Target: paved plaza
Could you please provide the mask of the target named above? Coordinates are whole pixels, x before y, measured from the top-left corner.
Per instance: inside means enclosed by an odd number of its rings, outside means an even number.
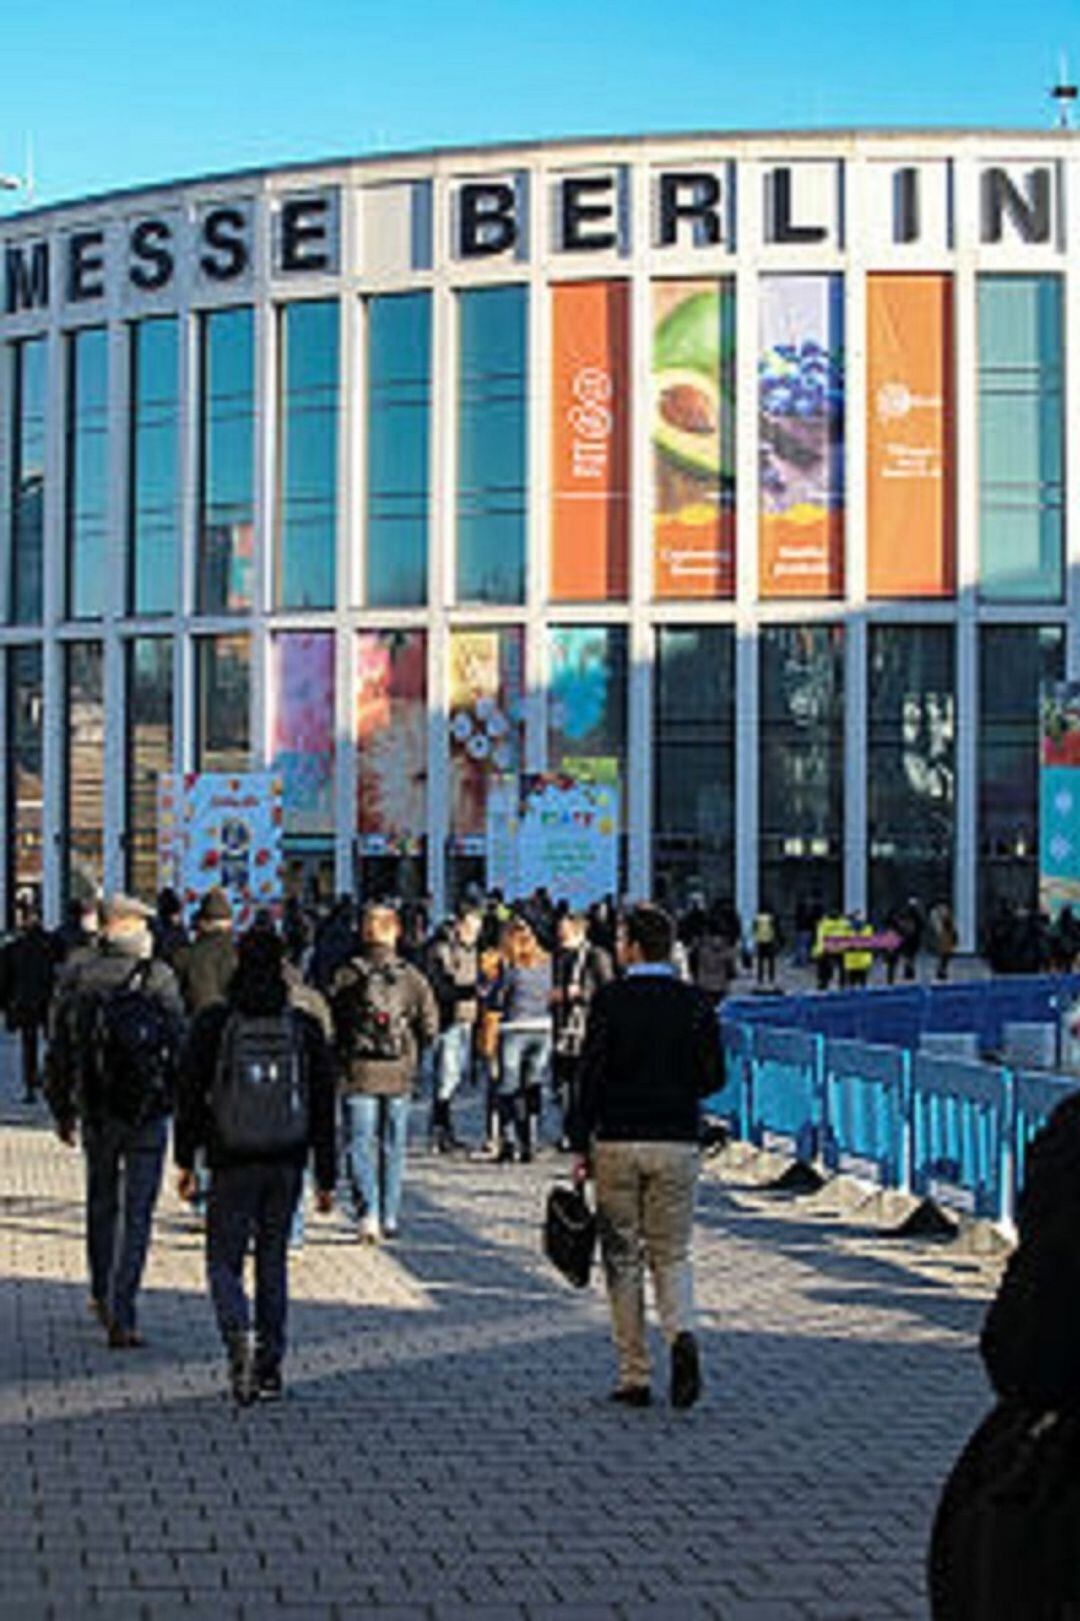
[[[600,1285],[579,1296],[559,1282],[538,1253],[539,1211],[557,1159],[525,1169],[415,1156],[407,1196],[407,1233],[392,1250],[360,1247],[341,1216],[310,1220],[307,1247],[294,1261],[288,1400],[237,1414],[223,1393],[222,1359],[203,1286],[200,1236],[170,1189],[162,1203],[140,1322],[151,1343],[138,1353],[109,1353],[87,1313],[81,1241],[81,1158],[53,1138],[43,1114],[17,1104],[5,1042],[0,1120],[0,1618],[380,1617],[380,1621],[537,1621],[555,1615],[589,1621],[714,1617],[734,1621],[920,1621],[926,1612],[921,1570],[931,1509],[945,1469],[988,1400],[974,1341],[993,1271],[950,1251],[898,1245],[855,1223],[778,1200],[720,1161],[709,1162],[700,1205],[698,1267],[708,1382],[702,1404],[690,1414],[614,1409],[604,1399],[613,1375]]]

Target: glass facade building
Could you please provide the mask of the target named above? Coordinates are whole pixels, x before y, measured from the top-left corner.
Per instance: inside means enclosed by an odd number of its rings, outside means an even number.
[[[0,387],[0,671],[6,732],[0,910],[9,919],[20,892],[39,892],[52,919],[69,897],[124,883],[149,896],[157,885],[158,781],[164,772],[275,770],[284,782],[283,826],[290,887],[433,895],[441,906],[485,872],[490,792],[521,772],[597,773],[619,783],[623,887],[680,905],[694,892],[792,916],[799,900],[860,910],[881,923],[909,896],[952,902],[965,948],[974,948],[999,904],[1035,904],[1038,861],[1038,704],[1044,681],[1080,676],[1080,523],[1073,517],[1080,373],[1068,353],[1080,160],[1066,136],[880,132],[566,143],[273,170],[14,215],[1,220]],[[101,264],[86,258],[85,233],[101,230]]]

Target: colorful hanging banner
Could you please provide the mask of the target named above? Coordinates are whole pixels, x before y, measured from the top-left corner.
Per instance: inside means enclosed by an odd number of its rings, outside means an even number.
[[[368,855],[417,853],[426,832],[427,774],[426,636],[421,630],[362,632],[358,639],[355,725],[358,754],[357,821],[361,853]]]
[[[629,286],[623,282],[560,283],[553,288],[552,598],[561,601],[625,601],[628,591],[629,517]]]
[[[514,627],[503,630],[453,631],[450,638],[450,712],[451,830],[453,836],[475,836],[484,834],[488,785],[492,775],[514,774],[520,766],[523,710],[523,648],[521,632]]]
[[[841,596],[843,589],[844,490],[843,463],[844,427],[843,280],[838,274],[766,275],[760,281],[759,426],[760,457],[760,595],[767,599]]]
[[[223,887],[232,903],[235,923],[241,929],[251,922],[257,908],[277,909],[283,898],[283,832],[282,779],[276,772],[222,773],[191,773],[162,785],[160,802],[163,810],[159,824],[159,871],[172,873],[189,915],[193,914],[202,896],[212,887]],[[170,802],[171,817],[164,814],[165,801]]]
[[[1047,684],[1041,696],[1040,847],[1040,908],[1053,917],[1067,904],[1080,912],[1080,682]]]
[[[733,598],[735,590],[735,300],[732,282],[680,280],[653,284],[652,438],[654,449],[653,517],[654,533],[654,593],[659,599]]]
[[[912,275],[877,274],[867,278],[868,356],[867,393],[867,584],[870,597],[949,597],[955,593],[955,552],[952,371],[953,357],[952,278],[942,274]]]
[[[334,827],[333,785],[335,749],[334,724],[334,666],[335,640],[332,632],[290,632],[274,638],[275,701],[274,710],[274,768],[283,779],[285,827],[290,835],[328,835]]]

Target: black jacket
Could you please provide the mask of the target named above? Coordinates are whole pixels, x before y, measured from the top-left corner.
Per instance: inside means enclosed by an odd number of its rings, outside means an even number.
[[[227,1002],[218,1002],[204,1009],[193,1021],[181,1060],[174,1126],[174,1158],[179,1169],[193,1169],[196,1150],[203,1147],[211,1170],[252,1162],[249,1157],[228,1153],[217,1143],[209,1096],[226,1021],[233,1010],[257,1016],[282,1012],[287,1004],[287,990],[282,982],[279,994],[256,1004],[240,1000],[233,987]],[[335,1139],[335,1075],[330,1049],[319,1023],[312,1016],[294,1007],[293,1011],[303,1044],[303,1060],[308,1078],[310,1119],[309,1145],[273,1158],[303,1166],[312,1151],[317,1185],[322,1190],[333,1190],[336,1178]],[[266,1163],[266,1156],[260,1156],[259,1163]]]
[[[55,941],[38,923],[14,935],[3,948],[2,979],[4,1004],[8,1029],[13,1030],[45,1024],[58,957]]]
[[[707,995],[669,973],[633,974],[600,987],[592,1001],[583,1049],[578,1102],[569,1130],[574,1151],[585,1152],[591,1140],[612,1141],[695,1142],[699,1134],[701,1100],[723,1085],[723,1058],[717,1014]]]

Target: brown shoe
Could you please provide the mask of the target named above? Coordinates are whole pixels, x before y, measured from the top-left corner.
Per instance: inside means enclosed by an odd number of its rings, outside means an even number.
[[[145,1339],[133,1329],[124,1329],[114,1323],[109,1326],[108,1333],[108,1345],[111,1350],[131,1350],[143,1348],[146,1343]]]
[[[620,1386],[610,1392],[609,1401],[634,1408],[645,1408],[651,1405],[652,1396],[648,1386]]]

